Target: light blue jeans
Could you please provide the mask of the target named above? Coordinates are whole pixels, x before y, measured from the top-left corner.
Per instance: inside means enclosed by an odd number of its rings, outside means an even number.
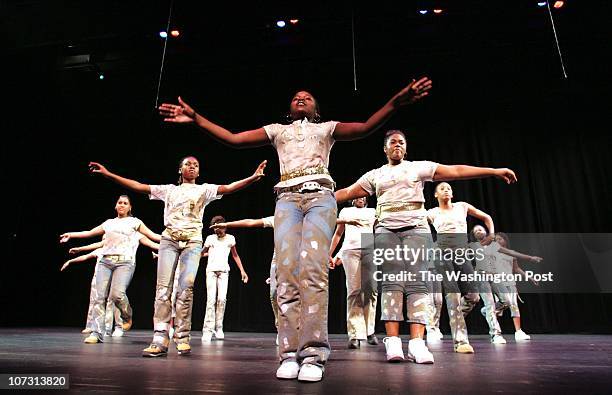
[[[337,206],[333,193],[329,191],[304,193],[281,193],[277,199],[275,214],[275,236],[277,295],[279,307],[279,356],[281,361],[294,360],[300,363],[309,363],[321,366],[326,362],[330,353],[330,346],[328,340],[328,303],[329,299],[328,280],[328,267],[329,249],[336,222]]]
[[[178,286],[175,305],[176,311],[174,339],[178,343],[188,343],[190,339],[191,323],[193,300],[193,288],[200,260],[202,248],[202,241],[176,241],[163,237],[160,243],[158,259],[156,294],[154,306],[154,334],[153,343],[167,348],[169,342],[170,321],[172,316],[172,304],[171,300],[173,288],[175,272],[178,264],[180,268],[178,272]]]

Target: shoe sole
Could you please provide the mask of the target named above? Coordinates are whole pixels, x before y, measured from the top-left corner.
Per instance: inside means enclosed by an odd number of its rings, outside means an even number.
[[[412,356],[407,356],[406,359],[407,360],[414,363],[419,364],[432,364],[435,362],[433,361],[428,361],[418,362],[415,360],[417,359]]]
[[[298,381],[303,382],[318,382],[322,380],[322,377],[312,378],[300,378],[298,375]]]
[[[288,376],[278,375],[278,374],[276,375],[277,379],[286,380],[290,380],[297,379],[298,377],[297,373],[295,376]]]
[[[394,356],[390,358],[388,356],[387,358],[387,362],[400,362],[405,360],[405,358],[401,356]]]
[[[191,350],[186,350],[184,351],[177,351],[177,354],[180,356],[187,356],[191,355]]]
[[[156,357],[165,357],[167,356],[167,352],[151,353],[153,352],[144,352],[143,350],[142,356],[145,357],[155,358]]]

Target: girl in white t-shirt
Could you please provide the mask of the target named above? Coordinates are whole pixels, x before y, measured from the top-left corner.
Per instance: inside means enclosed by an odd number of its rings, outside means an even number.
[[[216,339],[220,340],[224,339],[223,322],[225,312],[229,273],[230,269],[228,259],[230,252],[241,273],[241,279],[244,283],[248,283],[248,276],[244,269],[236,248],[236,242],[234,236],[226,233],[226,227],[214,227],[215,234],[208,236],[204,243],[203,257],[208,257],[208,261],[206,269],[207,300],[202,339],[203,342],[210,342],[214,333]],[[211,225],[226,222],[222,216],[214,216],[211,221]]]
[[[255,227],[274,228],[274,216],[270,216],[258,219],[245,219],[226,222],[222,222],[211,225],[211,229],[226,228],[251,228]],[[279,312],[279,308],[277,298],[276,263],[276,254],[274,251],[271,261],[269,278],[265,281],[270,287],[270,300],[275,319],[275,326],[278,332]],[[276,338],[276,345],[279,345],[278,333]]]
[[[131,190],[149,195],[152,200],[162,200],[164,204],[164,224],[166,228],[162,234],[159,251],[154,316],[154,334],[152,343],[141,352],[144,357],[166,356],[169,344],[170,323],[172,314],[172,304],[171,299],[176,268],[180,266],[177,296],[175,304],[176,316],[173,335],[179,356],[191,354],[190,338],[194,280],[196,276],[202,249],[202,220],[205,207],[211,202],[226,194],[232,193],[244,188],[263,177],[266,161],[262,162],[250,177],[226,185],[196,184],[196,180],[199,175],[199,160],[190,156],[181,160],[178,171],[179,175],[179,185],[150,185],[122,177],[109,171],[99,163],[90,162],[91,172],[99,173],[122,186]]]
[[[380,168],[369,171],[354,184],[349,187],[336,192],[336,200],[340,202],[375,194],[377,198],[377,223],[375,230],[374,263],[382,266],[382,271],[375,273],[378,280],[382,280],[382,309],[381,320],[385,321],[387,336],[384,341],[386,348],[388,361],[404,360],[401,340],[399,334],[400,321],[404,321],[403,308],[405,303],[410,325],[410,340],[408,344],[408,358],[417,363],[433,363],[434,359],[423,340],[430,302],[426,285],[422,275],[426,270],[427,251],[431,246],[431,235],[424,206],[423,188],[425,182],[479,178],[495,176],[509,184],[517,181],[513,171],[504,168],[498,169],[458,165],[449,166],[427,161],[418,161],[412,162],[404,160],[406,152],[406,137],[401,131],[391,130],[386,133],[383,147],[388,163]]]
[[[127,195],[121,195],[118,200],[115,207],[118,217],[108,220],[89,231],[64,233],[60,237],[60,242],[64,243],[74,238],[86,238],[104,235],[105,239],[102,247],[101,256],[96,266],[96,299],[92,314],[93,324],[92,331],[86,339],[84,343],[93,344],[102,342],[105,331],[105,308],[107,296],[119,310],[123,322],[122,329],[129,330],[132,325],[132,311],[126,292],[135,270],[135,256],[141,234],[153,240],[160,241],[160,236],[151,231],[140,219],[131,216],[131,201]]]
[[[459,272],[468,276],[473,276],[474,270],[470,261],[465,259],[465,253],[461,254],[456,252],[464,252],[468,248],[467,229],[467,219],[468,215],[483,221],[489,230],[494,231],[493,220],[489,215],[469,204],[464,202],[452,202],[453,191],[449,183],[443,182],[436,186],[434,196],[438,202],[438,206],[427,211],[427,218],[437,232],[437,239],[436,246],[442,253],[434,261],[436,273],[443,275],[442,286],[445,296],[455,351],[461,353],[474,353],[473,349],[468,340],[468,334],[464,316],[468,314],[480,300],[476,284],[469,282],[456,282],[448,274],[452,272]],[[433,319],[428,326],[428,342],[431,334],[435,335],[439,330],[430,331],[431,327],[438,328],[440,315],[437,311],[429,318],[438,317]],[[449,255],[447,251],[453,251],[458,258],[449,260],[444,257]],[[461,297],[463,291],[465,296]]]
[[[84,262],[95,258],[96,264],[102,256],[102,248],[104,245],[104,238],[102,241],[84,246],[71,248],[69,251],[70,254],[76,254],[82,252],[88,252],[88,253],[66,261],[60,270],[63,271],[71,264]],[[120,312],[115,306],[112,300],[109,297],[106,304],[105,319],[105,335],[110,335],[112,330],[112,337],[118,337],[123,336],[122,321],[120,316]],[[94,305],[97,297],[96,276],[97,272],[95,269],[91,280],[90,294],[90,303],[89,303],[85,329],[81,333],[88,334],[92,332],[93,324],[93,313]],[[146,246],[156,251],[160,248],[158,244],[144,236],[139,239],[139,243]],[[113,330],[113,319],[115,322],[114,332]],[[152,256],[156,258],[155,251]]]
[[[347,293],[347,333],[349,337],[348,349],[359,349],[361,340],[367,341],[370,345],[378,345],[378,340],[375,335],[375,325],[376,305],[378,293],[376,283],[372,278],[373,270],[370,257],[366,254],[369,250],[366,246],[362,246],[362,233],[372,235],[376,214],[375,209],[367,208],[367,198],[363,197],[352,201],[352,207],[343,208],[339,213],[336,230],[332,239],[330,253],[334,252],[343,234],[344,240],[337,257],[332,259],[331,269],[342,263],[345,272]]]
[[[394,96],[365,122],[321,122],[318,103],[310,92],[300,91],[293,96],[289,107],[288,124],[271,124],[260,128],[239,133],[234,133],[208,120],[179,98],[179,105],[163,103],[159,109],[166,122],[195,124],[206,133],[226,144],[238,147],[255,147],[271,144],[277,149],[281,173],[281,181],[275,185],[277,200],[275,215],[275,247],[277,258],[278,301],[280,308],[279,336],[280,340],[279,357],[281,364],[276,373],[278,379],[297,379],[303,381],[319,381],[323,378],[324,365],[331,351],[328,339],[328,270],[329,248],[336,221],[337,209],[333,194],[334,182],[327,169],[332,146],[336,140],[355,140],[371,134],[390,118],[397,109],[404,105],[413,103],[427,95],[432,83],[427,77],[411,83]]]

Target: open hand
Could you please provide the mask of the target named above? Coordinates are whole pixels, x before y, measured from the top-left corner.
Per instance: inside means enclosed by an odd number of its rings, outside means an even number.
[[[503,180],[508,184],[512,184],[517,182],[517,178],[515,174],[511,169],[505,168],[498,168],[500,169],[495,169],[495,177],[499,178]]]
[[[267,160],[264,160],[257,168],[253,175],[256,179],[257,180],[258,180],[265,176],[264,171],[267,164]]]
[[[111,173],[106,169],[106,167],[96,162],[90,162],[88,166],[89,166],[89,171],[92,173],[97,173],[101,174],[105,176]]]
[[[66,233],[65,233],[61,235],[60,236],[60,243],[65,243],[69,241],[71,237],[72,236],[70,232]]]
[[[413,80],[403,89],[394,97],[393,102],[396,107],[402,106],[408,104],[413,104],[427,95],[432,86],[432,81],[426,77],[422,77],[417,81]]]
[[[159,110],[160,115],[164,116],[164,122],[183,123],[191,123],[195,122],[196,114],[195,110],[182,100],[180,96],[178,98],[179,105],[164,103],[160,105]]]

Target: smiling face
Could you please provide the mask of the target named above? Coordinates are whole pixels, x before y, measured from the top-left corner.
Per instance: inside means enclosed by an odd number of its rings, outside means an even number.
[[[360,198],[354,199],[353,203],[354,207],[359,208],[363,208],[367,206],[367,201],[366,197],[362,197]]]
[[[199,162],[196,158],[192,157],[186,157],[181,163],[179,170],[179,174],[180,173],[184,182],[188,182],[192,183],[196,180],[199,175]]]
[[[127,196],[123,195],[124,196],[120,196],[116,204],[115,209],[117,213],[118,217],[122,218],[130,215],[132,207],[129,199]]]
[[[406,153],[406,140],[403,134],[398,132],[390,134],[385,138],[384,151],[390,163],[398,163],[402,161]]]
[[[315,118],[319,116],[319,111],[317,102],[315,98],[309,92],[305,91],[298,91],[293,97],[290,104],[290,115],[293,120],[299,120],[305,118],[311,121]]]
[[[453,193],[452,188],[448,183],[444,182],[442,182],[436,186],[434,196],[439,202],[444,201],[448,201],[452,200],[453,196]]]

